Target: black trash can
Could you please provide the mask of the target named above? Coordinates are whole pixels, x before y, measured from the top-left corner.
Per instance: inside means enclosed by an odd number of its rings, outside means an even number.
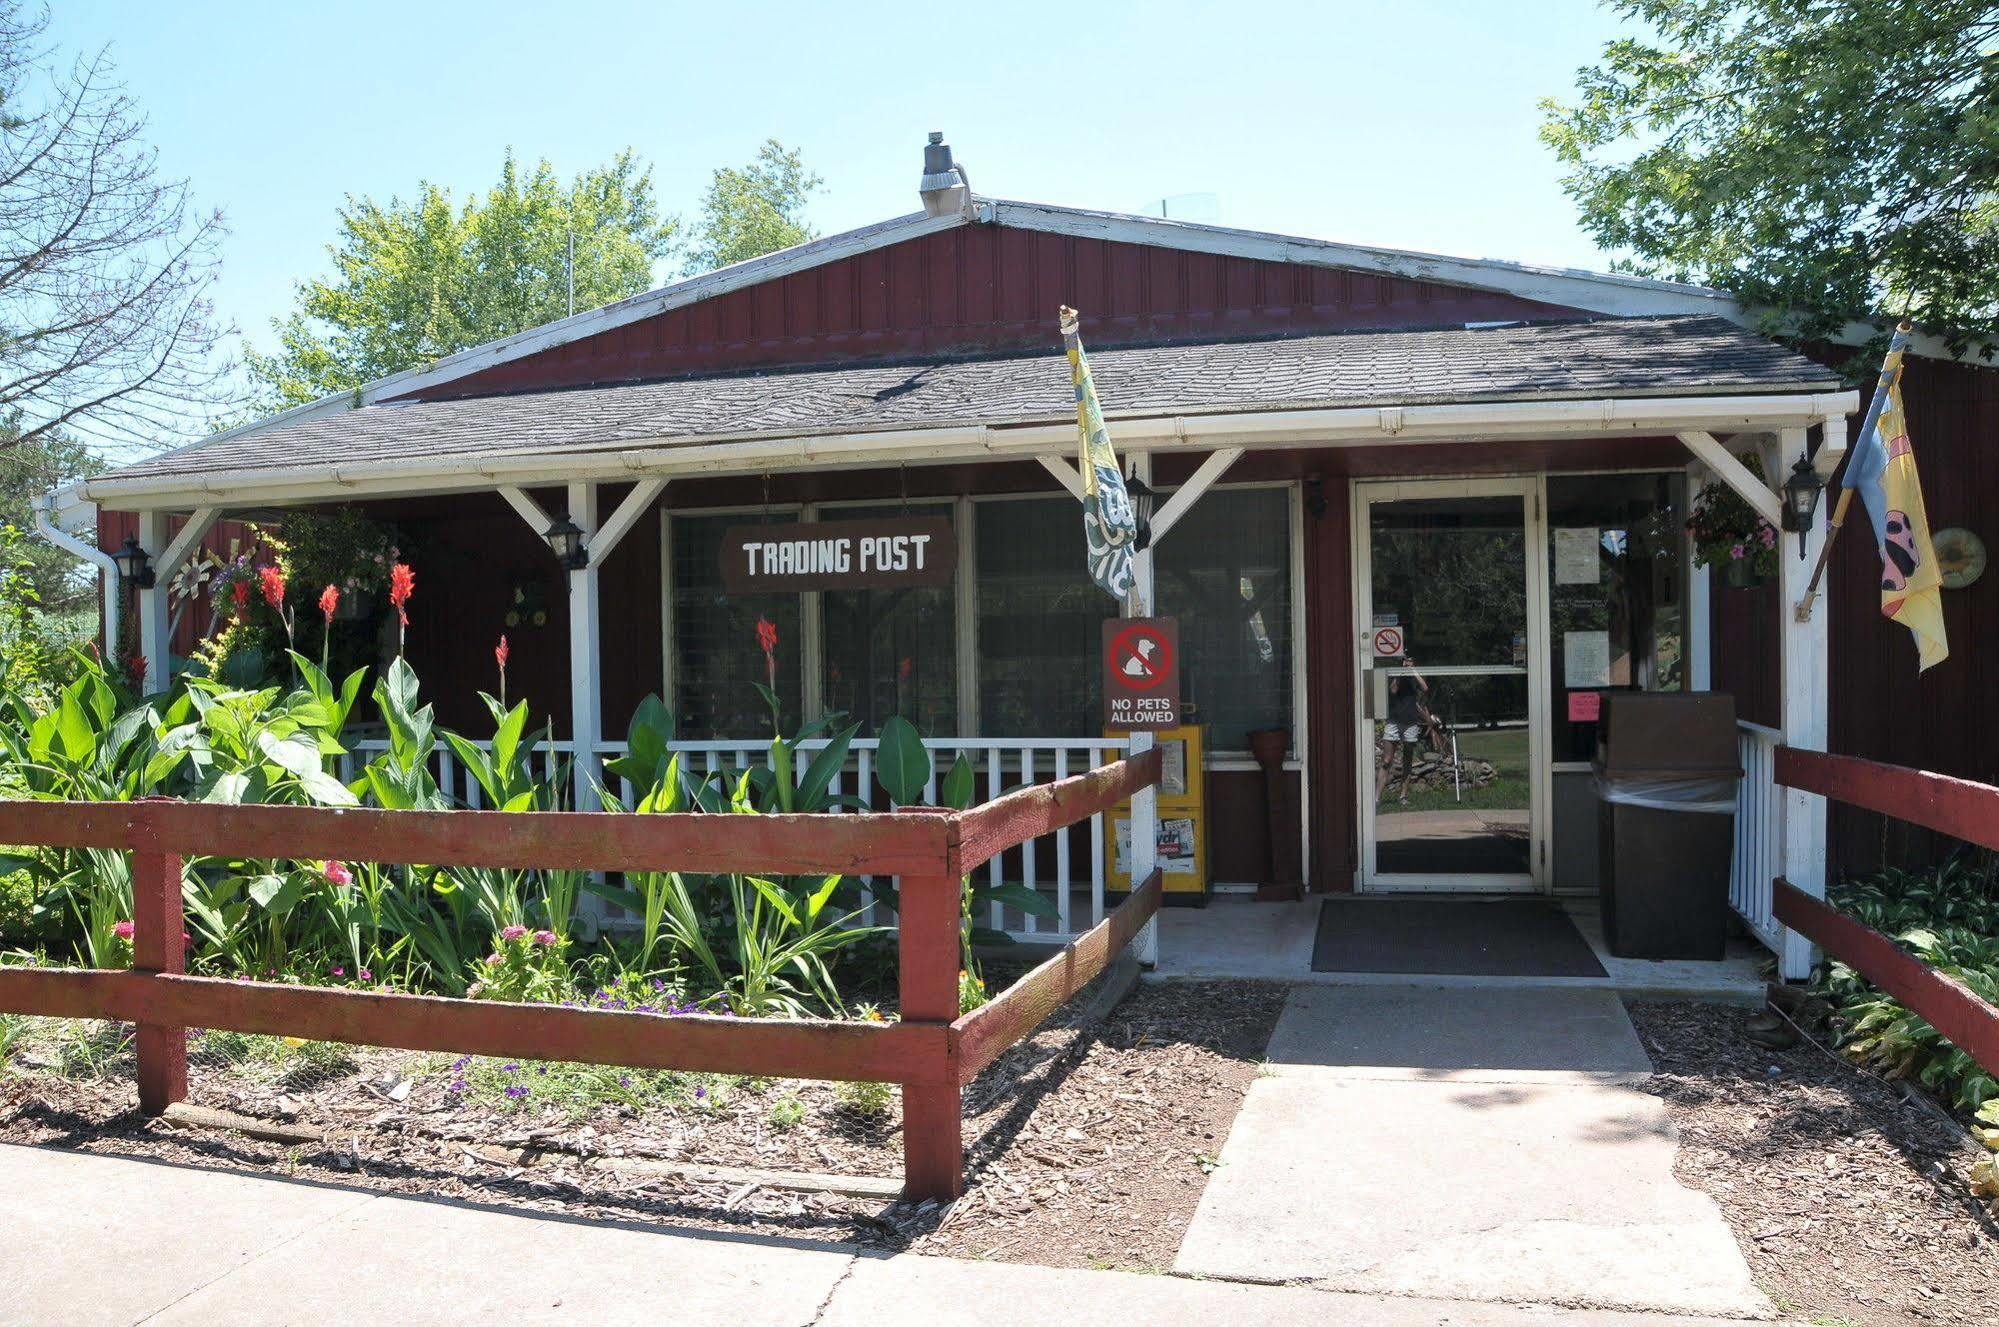
[[[1728,891],[1739,767],[1733,697],[1725,693],[1611,692],[1604,695],[1593,768],[1599,805],[1600,891],[1603,928],[1610,953],[1626,958],[1719,960],[1724,956],[1728,926]]]

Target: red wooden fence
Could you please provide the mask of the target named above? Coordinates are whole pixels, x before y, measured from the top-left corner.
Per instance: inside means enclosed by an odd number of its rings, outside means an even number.
[[[1161,893],[1156,873],[1105,921],[980,1010],[959,1018],[960,892],[962,878],[1005,848],[1085,819],[1160,781],[1160,756],[1154,751],[1048,785],[1025,788],[969,811],[908,810],[888,815],[626,815],[587,813],[421,812],[270,806],[222,806],[161,800],[122,803],[0,802],[0,843],[130,850],[134,893],[133,969],[0,969],[0,1010],[46,1016],[118,1019],[136,1024],[140,1105],[157,1114],[187,1095],[186,1031],[198,1027],[408,1049],[781,1077],[898,1082],[903,1087],[905,1194],[946,1200],[963,1192],[961,1086],[1102,968],[1158,908]],[[185,975],[181,881],[185,856],[214,853],[241,857],[612,870],[900,875],[898,927],[900,1022],[878,1023],[651,1014],[295,986]]]
[[[1942,1036],[1994,1074],[1999,1074],[1999,1008],[1900,947],[1895,941],[1779,878],[1775,883],[1773,912],[1777,920],[1813,940],[1928,1021]],[[1987,848],[1999,849],[1999,788],[1910,768],[1785,746],[1776,749],[1775,782],[1920,825]]]

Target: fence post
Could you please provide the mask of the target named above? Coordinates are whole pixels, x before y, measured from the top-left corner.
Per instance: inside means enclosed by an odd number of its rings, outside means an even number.
[[[134,905],[133,970],[139,974],[179,974],[185,972],[184,914],[181,883],[183,864],[179,855],[150,847],[135,847],[130,858]],[[187,1095],[186,1028],[144,1021],[137,1027],[136,1050],[140,1106],[143,1113],[157,1115]],[[156,832],[148,832],[140,841],[157,843]]]
[[[898,889],[899,996],[902,1021],[949,1025],[959,1014],[961,887],[958,878],[947,876],[904,876]],[[963,1192],[962,1106],[956,1065],[948,1056],[914,1065],[902,1083],[905,1198],[951,1201]]]

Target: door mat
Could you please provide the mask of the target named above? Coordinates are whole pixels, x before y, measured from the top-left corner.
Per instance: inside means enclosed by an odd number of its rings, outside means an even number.
[[[1311,964],[1314,972],[1605,978],[1607,973],[1564,909],[1543,899],[1488,900],[1412,899],[1327,899],[1321,907]]]

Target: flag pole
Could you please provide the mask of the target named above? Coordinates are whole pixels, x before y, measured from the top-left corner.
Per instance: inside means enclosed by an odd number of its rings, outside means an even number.
[[[1905,349],[1912,329],[1910,321],[1902,320],[1896,329],[1869,407],[1854,441],[1855,446],[1871,435],[1885,406],[1888,390],[1900,372],[1899,352]],[[1800,623],[1809,621],[1833,547],[1848,512],[1854,489],[1843,486],[1830,521],[1828,531],[1806,590],[1795,611],[1795,619]]]

